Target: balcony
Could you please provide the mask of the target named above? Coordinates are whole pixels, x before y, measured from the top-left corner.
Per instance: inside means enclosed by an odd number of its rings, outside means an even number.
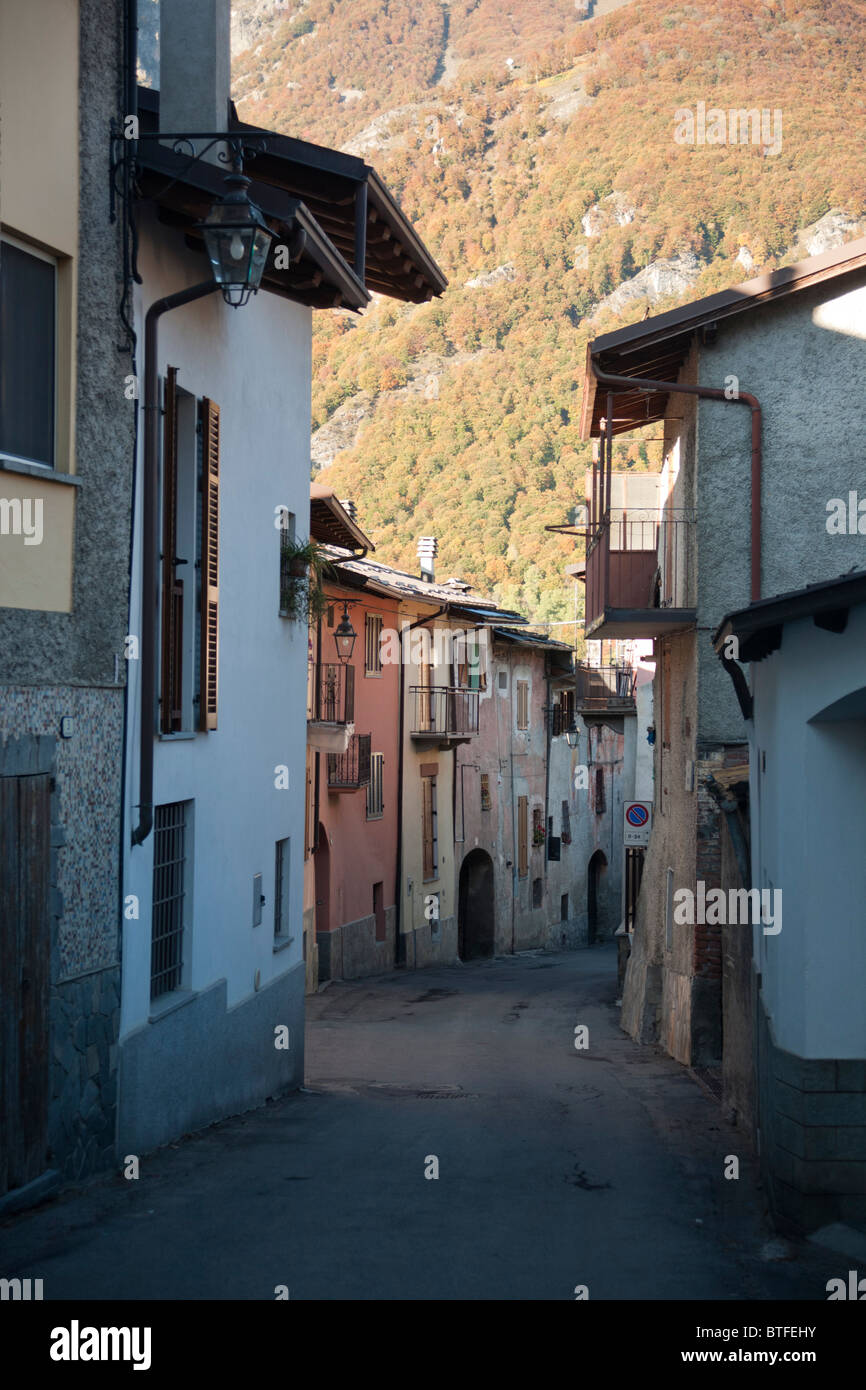
[[[605,516],[594,533],[587,533],[585,620],[586,635],[593,638],[654,637],[688,629],[695,624],[696,614],[691,580],[695,513],[690,510],[638,511],[613,508]]]
[[[343,754],[328,753],[328,791],[333,792],[351,792],[367,787],[370,781],[371,747],[371,734],[366,735],[353,735],[350,739],[346,750]]]
[[[415,741],[436,743],[443,747],[467,741],[479,732],[479,691],[462,687],[414,686],[409,689],[412,711],[410,734]]]
[[[628,667],[609,666],[595,667],[582,664],[576,668],[576,709],[583,716],[598,714],[633,713],[635,709],[634,693],[636,673]]]
[[[354,667],[340,664],[324,664],[310,667],[307,700],[307,719],[312,722],[339,725],[352,724],[354,717]]]

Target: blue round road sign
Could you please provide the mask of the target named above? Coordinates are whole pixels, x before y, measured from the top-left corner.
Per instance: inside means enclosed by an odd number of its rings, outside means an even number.
[[[637,828],[643,827],[648,822],[648,813],[645,807],[639,804],[634,804],[627,809],[626,818],[630,825]]]

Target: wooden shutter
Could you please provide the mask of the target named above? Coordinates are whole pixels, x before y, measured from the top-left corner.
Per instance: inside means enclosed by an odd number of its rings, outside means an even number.
[[[182,726],[182,671],[183,585],[177,576],[177,368],[168,367],[164,385],[164,420],[162,474],[162,509],[163,515],[161,577],[161,650],[159,727],[162,734],[178,731]]]
[[[433,845],[433,780],[425,777],[422,781],[422,829],[423,851],[423,878],[426,880],[434,878]]]
[[[201,402],[202,443],[202,545],[201,600],[201,678],[200,729],[209,731],[217,729],[219,629],[219,407],[206,398]]]
[[[518,871],[519,877],[525,877],[528,872],[528,798],[522,795],[518,800]]]
[[[343,714],[344,722],[351,723],[354,721],[354,689],[355,671],[353,666],[348,665],[344,668],[345,674],[345,705]]]

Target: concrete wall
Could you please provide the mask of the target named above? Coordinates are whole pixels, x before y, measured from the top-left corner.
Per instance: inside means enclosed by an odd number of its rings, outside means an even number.
[[[62,1179],[77,1179],[111,1162],[114,1153],[119,1015],[119,881],[124,664],[122,656],[127,624],[130,511],[135,405],[124,396],[124,379],[133,367],[117,315],[122,271],[121,222],[109,223],[107,152],[108,123],[120,114],[122,14],[110,0],[37,0],[25,7],[3,4],[0,75],[3,98],[3,134],[0,152],[4,227],[21,238],[31,237],[59,257],[59,349],[57,477],[0,472],[0,496],[16,490],[63,498],[63,516],[47,524],[43,544],[28,551],[45,570],[23,607],[16,577],[0,599],[0,742],[7,741],[7,772],[12,748],[47,757],[56,782],[52,808],[50,1049],[52,1070],[49,1121],[50,1164]],[[70,738],[59,737],[62,717],[70,717]],[[22,573],[14,559],[4,573]]]
[[[215,1115],[211,1099],[221,1113],[261,1101],[275,1088],[299,1083],[303,1074],[303,1037],[296,1025],[291,1052],[275,1054],[272,1022],[298,1023],[303,993],[302,934],[306,684],[308,641],[306,624],[279,617],[279,535],[274,516],[284,505],[300,519],[308,515],[311,313],[302,307],[262,292],[242,310],[232,310],[217,294],[165,316],[160,327],[159,366],[178,366],[178,386],[221,407],[219,725],[214,732],[159,737],[155,749],[154,803],[193,802],[183,1018],[180,1022],[150,1001],[150,942],[154,835],[125,855],[124,892],[138,897],[140,919],[125,922],[121,1041],[124,1093],[121,1144],[158,1143]],[[184,248],[182,234],[142,217],[140,265],[145,283],[135,302],[139,325],[150,301],[203,277],[205,261]],[[290,838],[290,944],[274,941],[275,841]],[[136,823],[140,796],[137,745],[141,711],[138,668],[131,662],[127,827]],[[150,1112],[157,1082],[169,1063],[177,1073],[178,1103],[139,1128],[137,1116]],[[140,631],[140,532],[137,528],[130,631]],[[265,903],[261,925],[253,926],[253,878],[260,873]],[[231,1061],[235,1041],[248,1057],[244,1068]],[[288,769],[288,788],[282,785],[279,768]]]

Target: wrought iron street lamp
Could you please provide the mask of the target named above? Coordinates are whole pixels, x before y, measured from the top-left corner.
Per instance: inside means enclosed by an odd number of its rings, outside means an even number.
[[[348,612],[348,606],[344,602],[344,612],[340,621],[334,632],[334,638],[339,659],[345,666],[351,658],[357,634],[351,624]]]
[[[227,192],[213,207],[204,222],[199,225],[216,282],[222,292],[225,302],[234,307],[242,307],[259,288],[274,234],[268,227],[260,210],[250,201],[247,190],[251,181],[236,168],[225,180]]]
[[[578,746],[579,738],[579,732],[577,728],[576,723],[572,722],[566,731],[566,740],[569,748],[573,749]]]

